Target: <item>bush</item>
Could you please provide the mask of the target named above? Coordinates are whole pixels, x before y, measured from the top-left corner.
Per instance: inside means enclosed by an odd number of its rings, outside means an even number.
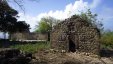
[[[102,47],[111,48],[113,48],[113,32],[109,31],[108,32],[104,32],[102,35],[101,40]]]

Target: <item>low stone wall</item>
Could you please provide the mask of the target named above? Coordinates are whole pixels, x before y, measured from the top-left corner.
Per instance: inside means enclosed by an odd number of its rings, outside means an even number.
[[[25,32],[21,33],[17,33],[11,34],[11,35],[10,39],[13,40],[48,40],[48,34],[47,33],[43,34],[39,33],[28,33]]]

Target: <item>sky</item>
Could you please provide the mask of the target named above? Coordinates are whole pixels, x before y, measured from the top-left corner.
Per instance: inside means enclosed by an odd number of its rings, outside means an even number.
[[[104,26],[105,31],[106,30],[108,29],[113,30],[113,0],[38,0],[34,1],[28,0],[22,0],[24,1],[19,3],[22,4],[24,9],[24,11],[16,4],[11,0],[9,0],[9,4],[12,8],[16,9],[19,13],[18,15],[21,17],[17,19],[19,20],[23,20],[27,22],[26,23],[30,24],[31,28],[30,30],[31,32],[34,31],[36,26],[42,17],[49,16],[53,17],[57,19],[63,20],[70,17],[75,14],[79,14],[81,10],[82,11],[86,11],[86,9],[90,8],[93,13],[97,13],[98,14],[98,18],[99,20],[103,19],[102,22]]]

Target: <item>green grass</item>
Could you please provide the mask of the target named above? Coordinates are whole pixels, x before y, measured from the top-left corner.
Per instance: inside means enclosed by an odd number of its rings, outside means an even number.
[[[38,42],[35,44],[25,44],[21,45],[17,44],[19,45],[14,45],[10,46],[10,48],[14,48],[22,50],[24,52],[34,53],[38,51],[39,50],[43,49],[47,49],[50,48],[50,42]]]

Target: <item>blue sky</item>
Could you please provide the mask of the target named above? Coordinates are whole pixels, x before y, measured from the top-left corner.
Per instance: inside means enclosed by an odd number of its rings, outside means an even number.
[[[98,14],[98,18],[101,19],[103,19],[102,24],[103,22],[105,30],[108,29],[113,30],[113,0],[37,0],[37,2],[33,1],[33,2],[28,0],[24,0],[24,2],[20,4],[23,4],[25,9],[25,15],[24,13],[18,6],[18,5],[13,2],[9,2],[10,6],[11,6],[19,12],[19,14],[20,18],[17,20],[24,20],[29,24],[31,25],[31,31],[33,31],[35,27],[36,23],[37,25],[39,21],[42,17],[47,16],[51,16],[57,19],[58,19],[62,20],[67,18],[73,15],[73,14],[77,14],[81,12],[78,12],[78,10],[81,11],[86,11],[85,7],[86,8],[90,8],[93,13],[97,13]]]

